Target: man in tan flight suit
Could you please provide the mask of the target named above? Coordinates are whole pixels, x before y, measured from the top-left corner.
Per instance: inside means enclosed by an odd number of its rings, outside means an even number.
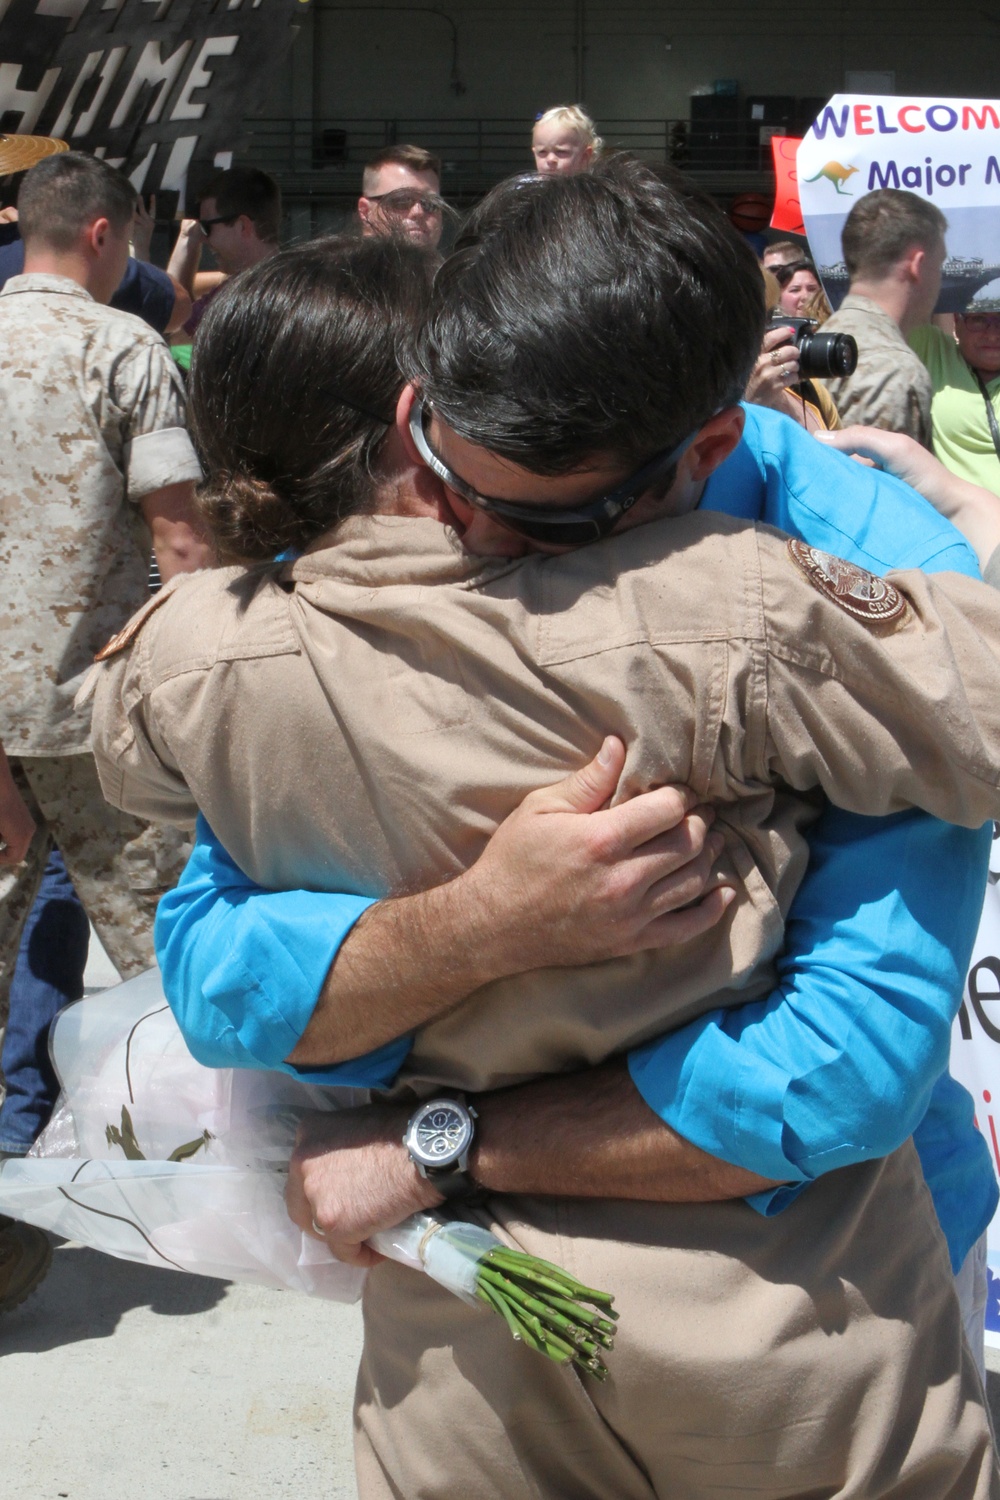
[[[504,1325],[404,1269],[380,1265],[366,1288],[366,1346],[359,1386],[359,1477],[363,1496],[706,1497],[748,1490],[776,1496],[985,1496],[998,1491],[981,1391],[961,1334],[944,1251],[912,1148],[822,1177],[777,1218],[757,1217],[745,1203],[659,1204],[630,1189],[633,1141],[617,1142],[623,1186],[587,1195],[585,1127],[578,1161],[560,1136],[568,1198],[542,1180],[560,1126],[541,1112],[535,1140],[504,1141],[506,1085],[597,1063],[710,1009],[768,993],[819,790],[850,810],[879,815],[911,804],[972,827],[1000,812],[1000,608],[981,584],[900,574],[890,583],[755,526],[706,514],[645,526],[664,510],[690,510],[707,475],[737,443],[743,419],[732,401],[761,336],[749,316],[743,370],[704,372],[700,417],[660,453],[659,484],[645,465],[631,494],[612,449],[546,477],[459,434],[409,388],[402,398],[380,516],[349,521],[283,573],[248,590],[230,570],[186,582],[126,633],[97,683],[94,741],[104,788],[117,805],[159,817],[201,809],[240,867],[264,886],[379,891],[442,880],[469,866],[500,818],[532,787],[579,762],[610,729],[630,744],[622,793],[660,781],[685,782],[715,804],[727,847],[720,863],[740,892],[724,923],[678,953],[645,953],[589,969],[547,970],[490,985],[418,1034],[402,1082],[423,1095],[447,1087],[481,1091],[482,1141],[471,1174],[494,1195],[478,1213],[519,1244],[614,1292],[623,1321],[607,1386],[587,1385],[510,1341]],[[357,1113],[339,1154],[379,1170],[387,1225],[440,1197],[407,1163],[398,1139],[410,1106],[393,1103]],[[524,557],[524,536],[558,549],[599,516],[603,541],[562,558]],[[661,209],[656,189],[640,181],[632,208],[646,235]],[[655,254],[655,235],[628,244],[621,215],[606,213],[623,254]],[[444,481],[437,491],[411,479],[427,461]],[[331,1210],[320,1223],[333,1240],[352,1236]],[[582,274],[592,262],[559,248]]]

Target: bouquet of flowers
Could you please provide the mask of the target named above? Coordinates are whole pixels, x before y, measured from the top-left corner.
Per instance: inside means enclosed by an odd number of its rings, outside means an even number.
[[[469,1303],[484,1303],[505,1320],[513,1336],[559,1363],[570,1363],[601,1380],[608,1374],[602,1355],[612,1348],[616,1317],[609,1294],[584,1286],[564,1270],[545,1260],[505,1246],[493,1233],[478,1224],[444,1219],[435,1214],[419,1213],[393,1229],[376,1233],[368,1243],[388,1258],[419,1267],[440,1284]]]
[[[190,1056],[165,999],[157,970],[61,1011],[49,1044],[62,1089],[53,1119],[27,1158],[0,1162],[0,1211],[115,1256],[200,1274],[291,1289],[344,1302],[358,1299],[366,1272],[335,1260],[324,1241],[300,1232],[284,1210],[284,1181],[298,1123],[306,1111],[349,1107],[366,1101],[363,1091],[316,1086],[281,1073],[205,1069]],[[380,1254],[422,1271],[471,1305],[484,1305],[505,1320],[513,1336],[547,1356],[601,1379],[607,1374],[603,1356],[612,1346],[616,1317],[609,1294],[585,1287],[559,1267],[510,1247],[480,1224],[423,1212],[369,1241]]]

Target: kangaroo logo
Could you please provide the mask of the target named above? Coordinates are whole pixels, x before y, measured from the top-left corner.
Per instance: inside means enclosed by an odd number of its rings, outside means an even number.
[[[814,182],[821,178],[825,179],[832,183],[837,193],[844,196],[854,196],[843,192],[843,184],[859,170],[853,166],[847,167],[836,161],[832,161],[825,164],[815,176],[805,180],[809,182]]]

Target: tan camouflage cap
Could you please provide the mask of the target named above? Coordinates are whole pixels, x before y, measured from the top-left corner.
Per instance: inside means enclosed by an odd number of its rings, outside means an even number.
[[[69,150],[68,142],[45,136],[12,135],[0,134],[0,177],[26,170],[48,156]]]

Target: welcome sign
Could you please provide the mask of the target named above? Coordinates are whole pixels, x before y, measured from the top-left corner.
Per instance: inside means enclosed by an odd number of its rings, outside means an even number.
[[[797,153],[798,192],[810,247],[831,303],[837,307],[848,289],[841,251],[841,229],[849,210],[863,195],[880,188],[906,189],[937,204],[948,220],[948,255],[937,312],[961,311],[976,291],[1000,275],[1000,101],[849,95],[836,95],[826,105],[804,137]]]
[[[985,1138],[996,1173],[1000,1178],[1000,841],[995,830],[988,885],[981,924],[973,952],[962,1005],[953,1027],[950,1068],[954,1077],[971,1091],[976,1111],[976,1124]],[[1000,1210],[988,1229],[988,1299],[986,1313],[986,1343],[1000,1349]]]

